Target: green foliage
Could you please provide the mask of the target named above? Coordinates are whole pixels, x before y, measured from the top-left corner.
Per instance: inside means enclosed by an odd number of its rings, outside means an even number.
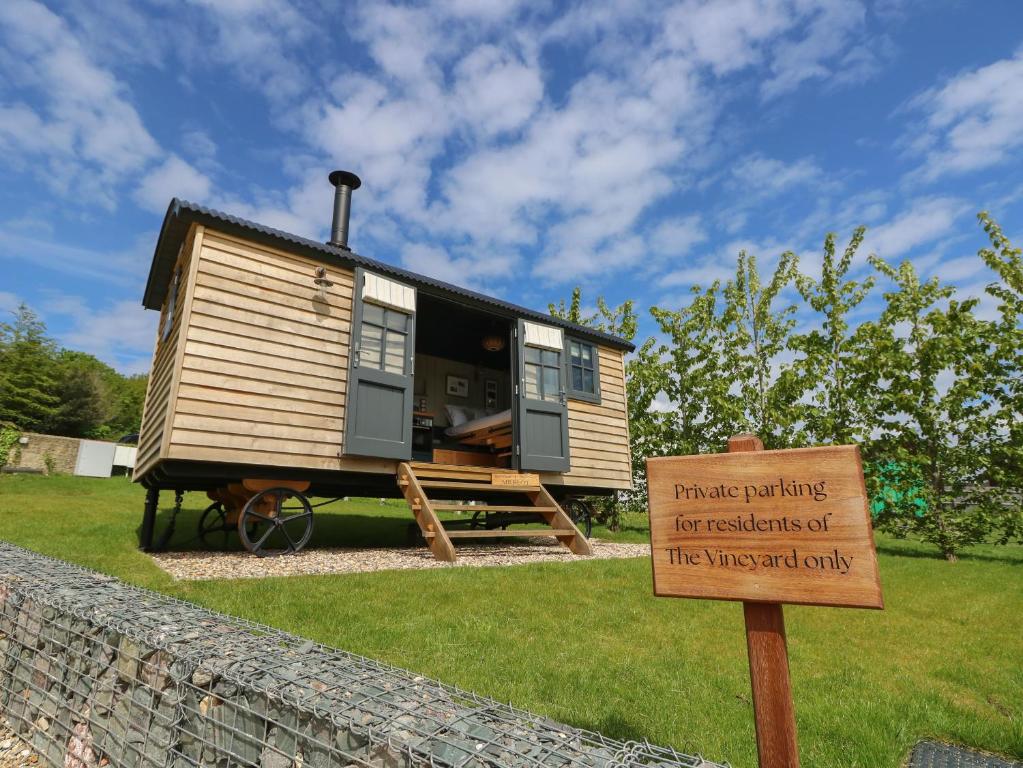
[[[743,432],[751,432],[761,437],[767,448],[787,447],[793,440],[793,428],[796,422],[795,404],[800,394],[795,386],[796,380],[782,360],[795,322],[796,306],[791,303],[780,308],[776,307],[781,292],[795,280],[797,259],[792,252],[783,253],[770,280],[766,285],[762,283],[754,256],[740,251],[735,278],[725,284],[723,312],[718,321],[723,335],[724,373],[739,388],[732,400],[735,421]]]
[[[877,527],[899,536],[912,534],[934,544],[951,560],[964,548],[984,542],[1006,542],[1023,536],[1023,257],[986,213],[978,215],[992,243],[978,254],[999,279],[986,290],[997,303],[997,319],[987,319],[976,298],[958,300],[953,289],[934,279],[922,282],[909,262],[895,267],[871,255],[868,275],[857,258],[866,230],[858,227],[839,256],[835,234],[825,237],[819,279],[798,272],[795,254],[783,254],[767,283],[761,279],[754,256],[740,252],[733,278],[691,288],[689,300],[678,309],[650,308],[661,336],[644,340],[627,362],[627,393],[635,493],[628,500],[633,507],[645,506],[645,459],[649,456],[720,452],[731,434],[755,431],[769,447],[856,443],[862,446]],[[892,284],[874,321],[855,323],[853,319],[872,296],[878,277]],[[606,322],[607,312],[584,318],[578,288],[567,308],[563,302],[552,309],[585,323]],[[790,286],[817,316],[796,330],[793,303],[785,299]]]
[[[990,395],[997,380],[999,364],[990,354],[993,325],[975,317],[976,298],[957,301],[953,287],[942,285],[936,277],[922,282],[909,261],[895,267],[872,255],[869,260],[875,269],[894,283],[895,289],[884,294],[886,305],[879,318],[860,326],[874,373],[863,395],[873,417],[871,434],[864,445],[868,459],[895,462],[907,479],[902,485],[916,487],[928,510],[922,515],[907,515],[903,505],[885,503],[876,517],[878,527],[903,533],[909,530],[939,547],[951,561],[961,549],[986,541],[991,536],[1003,537],[1014,533],[1013,512],[1019,501],[989,485],[993,440],[997,440],[997,416]]]
[[[862,339],[854,332],[850,332],[848,316],[867,296],[876,282],[872,275],[858,281],[846,278],[865,235],[865,227],[858,227],[840,258],[836,261],[836,235],[830,232],[825,238],[820,281],[801,274],[797,278],[797,285],[801,296],[821,318],[819,327],[811,327],[805,332],[793,335],[788,346],[798,354],[794,367],[806,403],[800,412],[805,431],[819,444],[847,444],[866,432],[867,414],[855,391],[860,375],[866,373],[861,364],[865,359]]]
[[[979,250],[979,256],[1000,279],[986,287],[988,294],[998,302],[999,318],[992,322],[991,359],[998,366],[991,391],[996,431],[1002,439],[993,441],[989,480],[991,484],[1023,501],[1023,253],[1009,242],[996,222],[984,211],[978,217],[990,239],[991,247]],[[1016,536],[1023,528],[1022,513],[1017,507]]]
[[[24,304],[20,304],[13,321],[0,323],[0,421],[14,422],[27,431],[44,431],[56,415],[60,402],[57,394],[56,345],[46,336],[44,323]]]
[[[25,305],[20,305],[13,322],[0,323],[0,421],[7,420],[28,431],[101,439],[114,439],[139,430],[147,380],[145,376],[124,376],[91,355],[59,348],[47,335],[44,323]]]
[[[14,424],[0,422],[0,468],[15,463],[11,460],[14,458],[13,453],[18,445],[21,432]]]

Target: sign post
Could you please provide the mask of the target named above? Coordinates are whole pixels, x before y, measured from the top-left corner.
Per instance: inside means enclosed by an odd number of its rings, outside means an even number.
[[[735,600],[743,603],[760,768],[799,768],[799,758],[782,603],[845,607],[884,608],[858,446],[845,446],[767,451],[758,437],[746,434],[729,438],[728,453],[647,459],[654,593],[658,596]]]

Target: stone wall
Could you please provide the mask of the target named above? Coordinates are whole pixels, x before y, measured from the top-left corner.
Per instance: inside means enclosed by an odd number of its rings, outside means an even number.
[[[73,768],[156,766],[163,768],[253,766],[261,768],[621,768],[711,768],[714,764],[666,748],[603,738],[413,674],[266,627],[222,615],[0,542],[0,714],[53,767]]]
[[[29,439],[26,445],[17,444],[12,448],[9,460],[9,467],[47,472],[47,459],[52,456],[53,472],[60,474],[72,474],[75,469],[80,443],[78,438],[65,437],[32,433],[23,433],[22,437]]]

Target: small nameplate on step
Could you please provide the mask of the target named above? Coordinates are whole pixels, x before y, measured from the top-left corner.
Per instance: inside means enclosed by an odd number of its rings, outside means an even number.
[[[502,487],[534,487],[540,485],[540,478],[538,474],[526,473],[520,474],[519,473],[492,473],[492,485]]]

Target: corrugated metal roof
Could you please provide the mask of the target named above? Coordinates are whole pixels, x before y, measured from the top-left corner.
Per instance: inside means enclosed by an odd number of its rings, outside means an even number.
[[[635,346],[627,340],[584,326],[579,325],[524,307],[416,273],[339,248],[269,227],[193,203],[175,198],[171,201],[161,229],[142,303],[146,308],[159,310],[162,306],[180,245],[183,241],[189,226],[193,222],[269,245],[292,250],[329,264],[352,267],[359,266],[405,281],[430,294],[491,310],[508,317],[531,319],[565,328],[578,335],[631,351]]]

